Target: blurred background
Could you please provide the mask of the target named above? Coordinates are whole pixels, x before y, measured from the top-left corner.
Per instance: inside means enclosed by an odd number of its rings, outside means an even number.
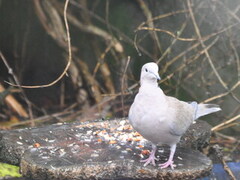
[[[139,88],[139,79],[141,66],[147,62],[153,61],[158,63],[160,68],[159,73],[162,79],[159,84],[166,94],[173,96],[185,101],[194,101],[219,104],[223,108],[221,112],[205,117],[205,120],[213,126],[215,131],[221,139],[216,138],[214,142],[222,143],[222,137],[229,143],[234,143],[233,149],[239,148],[238,136],[240,131],[240,80],[240,3],[236,0],[187,0],[160,1],[150,0],[70,0],[67,13],[71,39],[72,61],[66,75],[56,84],[48,88],[28,89],[10,86],[6,81],[14,84],[27,85],[41,85],[50,83],[58,77],[64,70],[68,61],[68,50],[66,30],[63,16],[64,0],[0,0],[0,129],[9,129],[30,126],[39,126],[58,122],[89,121],[96,119],[108,119],[120,117],[127,117],[128,110]]]

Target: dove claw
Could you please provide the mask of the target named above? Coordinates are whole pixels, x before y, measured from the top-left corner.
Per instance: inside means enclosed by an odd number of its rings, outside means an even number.
[[[162,164],[159,164],[160,168],[162,169],[166,168],[170,166],[172,170],[173,168],[174,170],[173,162],[175,161],[168,160],[168,161]]]
[[[151,163],[154,165],[152,166],[156,166],[155,160],[159,160],[154,156],[151,156],[150,154],[149,158],[142,160],[139,161],[141,162],[145,162],[144,167]]]
[[[151,163],[155,166],[156,166],[155,160],[159,160],[155,157],[155,153],[157,149],[157,148],[153,143],[152,148],[152,150],[150,155],[147,159],[143,160],[140,160],[140,162],[145,162],[144,167]]]

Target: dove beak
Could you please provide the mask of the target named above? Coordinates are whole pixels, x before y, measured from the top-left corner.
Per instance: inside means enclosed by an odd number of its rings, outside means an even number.
[[[152,73],[156,78],[157,80],[161,80],[161,79],[158,73],[156,73],[152,72]]]
[[[160,77],[157,73],[156,77],[158,81],[162,79]]]

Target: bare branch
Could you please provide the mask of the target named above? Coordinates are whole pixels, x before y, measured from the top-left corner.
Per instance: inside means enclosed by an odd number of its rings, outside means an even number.
[[[230,119],[212,128],[211,131],[219,131],[221,127],[222,128],[224,126],[225,126],[239,119],[240,119],[240,114],[237,115]]]
[[[70,36],[68,23],[67,18],[67,9],[69,1],[70,0],[66,0],[65,2],[64,9],[64,20],[66,29],[68,44],[68,50],[69,56],[67,64],[64,70],[58,78],[50,83],[46,84],[33,86],[19,85],[13,84],[9,82],[5,81],[8,84],[15,87],[28,88],[32,89],[35,88],[42,88],[49,87],[55,84],[62,79],[65,74],[66,74],[68,69],[69,69],[72,59],[71,45],[71,41]]]

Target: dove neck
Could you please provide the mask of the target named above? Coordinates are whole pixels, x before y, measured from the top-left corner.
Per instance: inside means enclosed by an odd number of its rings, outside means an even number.
[[[157,81],[141,81],[141,85],[139,91],[140,92],[146,94],[151,93],[156,90],[160,90],[159,89]]]
[[[157,81],[153,82],[149,81],[141,81],[141,85],[139,89],[139,94],[144,95],[146,97],[157,98],[159,102],[164,102],[166,101],[164,92],[159,87]]]
[[[140,83],[141,87],[145,87],[143,86],[150,87],[158,87],[157,79],[156,81],[155,79],[151,80],[141,79]]]

